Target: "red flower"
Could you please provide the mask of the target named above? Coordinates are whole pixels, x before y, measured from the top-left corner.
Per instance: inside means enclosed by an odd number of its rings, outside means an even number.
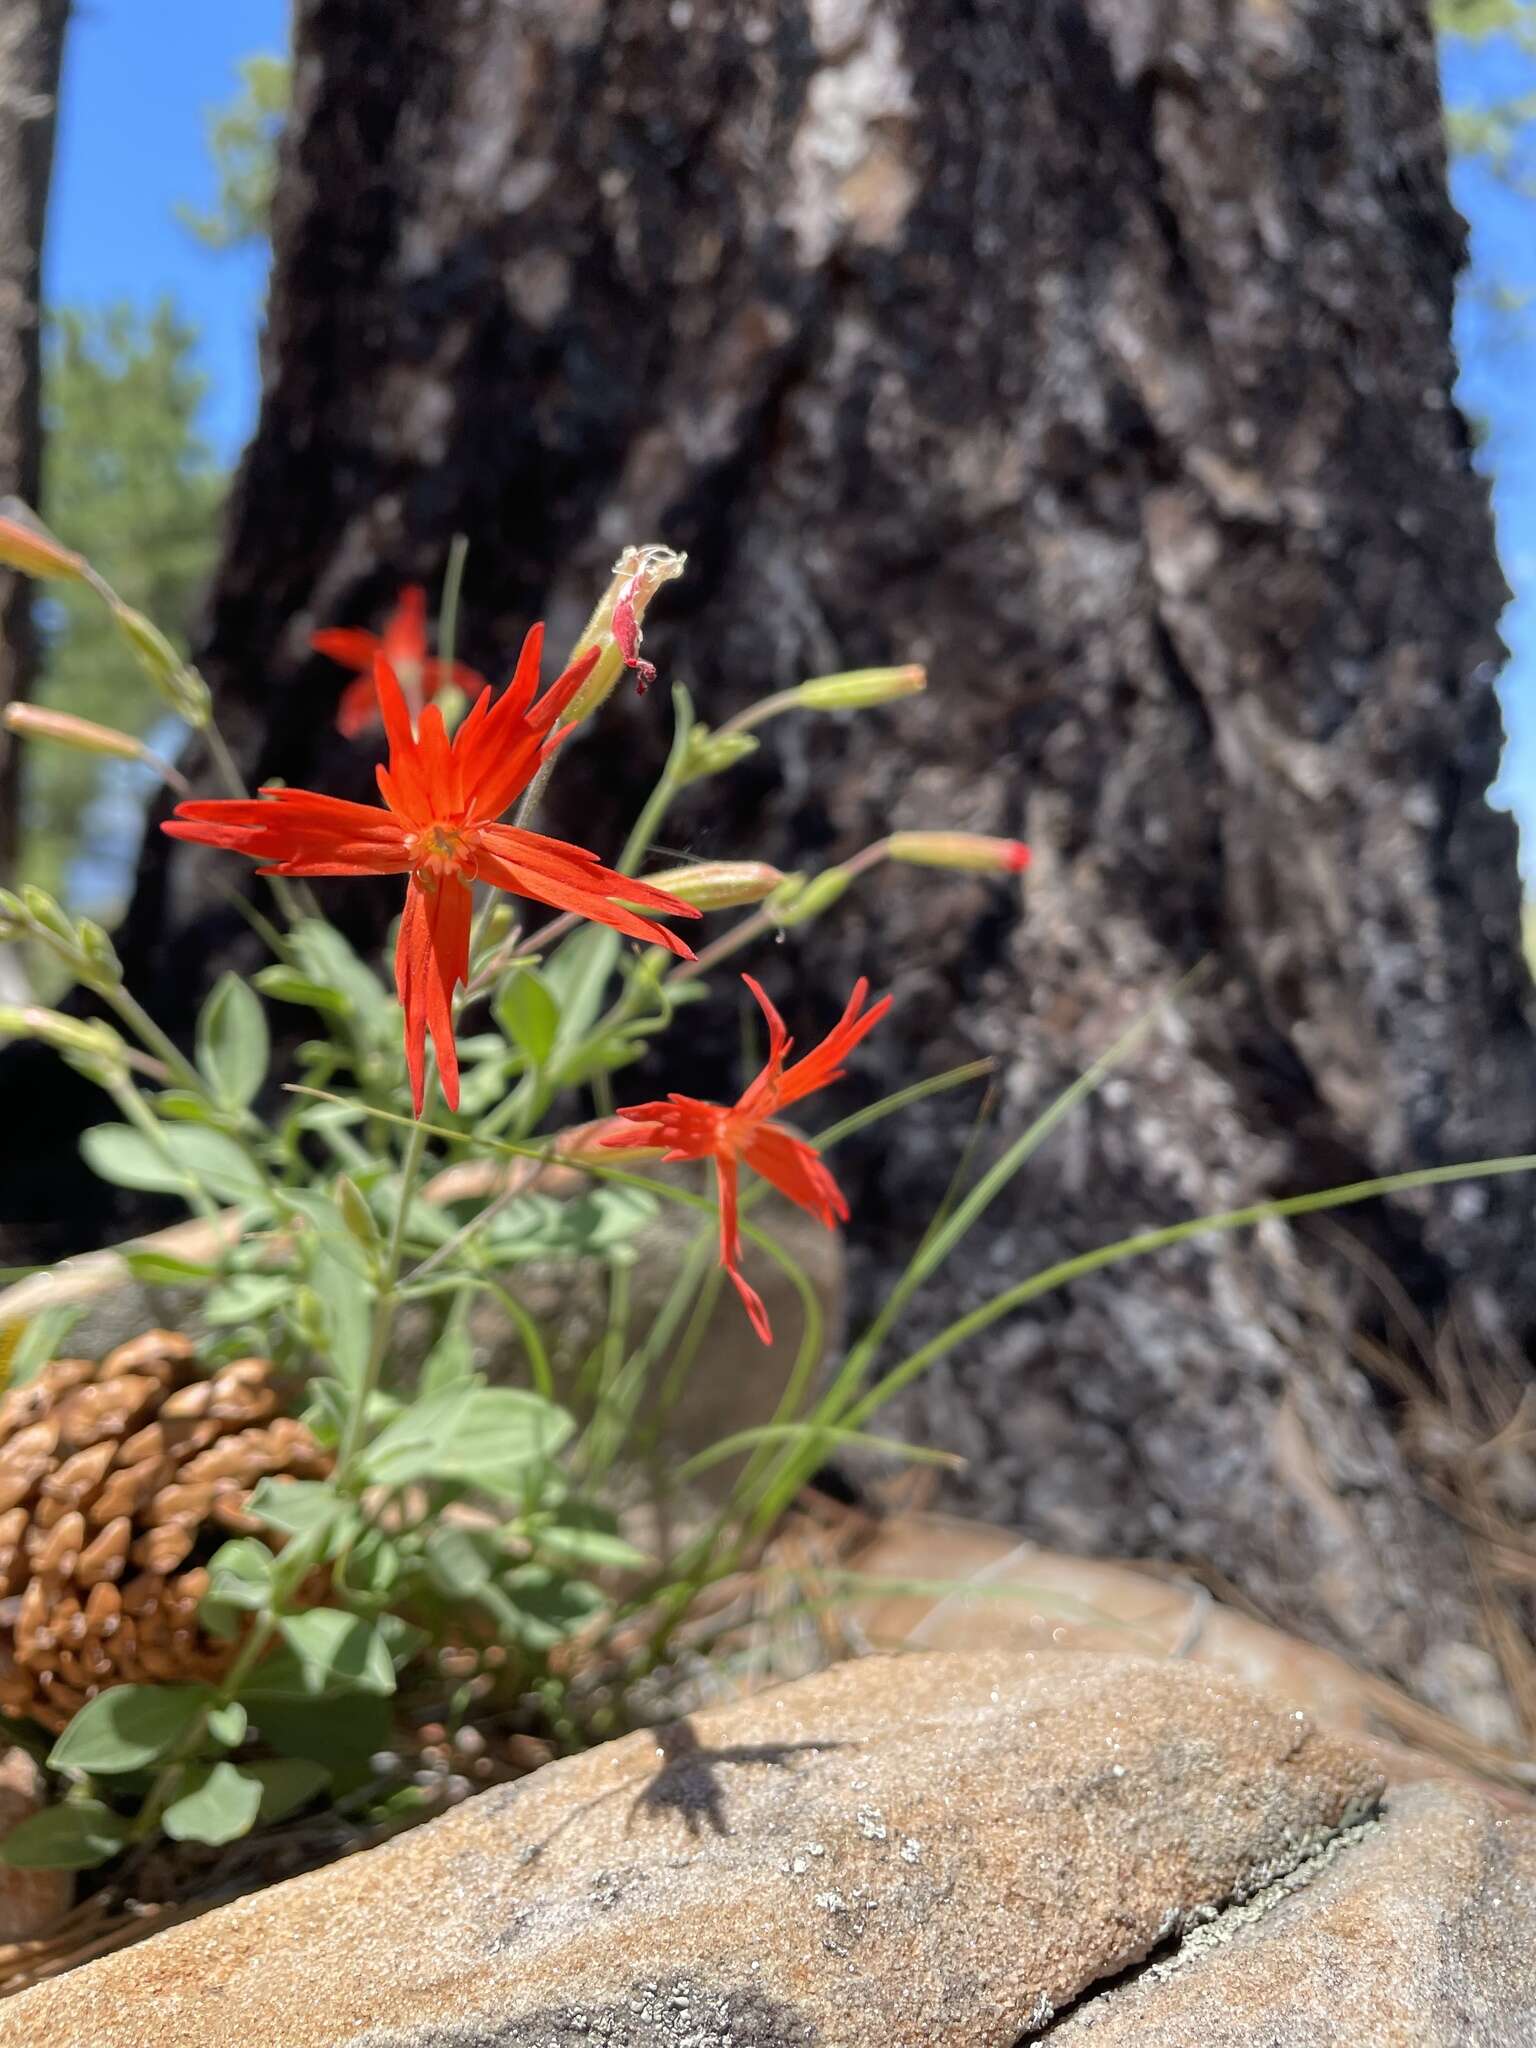
[[[742,976],[767,1019],[770,1039],[768,1062],[732,1108],[677,1094],[616,1112],[629,1128],[604,1132],[598,1142],[607,1147],[645,1148],[666,1146],[665,1161],[715,1159],[721,1224],[721,1263],[729,1273],[760,1339],[771,1344],[772,1332],[763,1303],[740,1272],[741,1241],[738,1217],[739,1167],[743,1162],[790,1200],[831,1228],[850,1213],[840,1189],[814,1149],[771,1119],[784,1108],[841,1078],[843,1057],[887,1014],[891,1001],[889,995],[859,1015],[869,989],[865,978],[857,982],[841,1019],[824,1040],[787,1071],[784,1063],[793,1044],[774,1005],[753,977]]]
[[[408,703],[415,713],[451,681],[470,695],[487,687],[484,678],[461,663],[447,664],[427,655],[426,593],[420,584],[404,587],[381,635],[354,628],[325,629],[312,636],[311,647],[359,673],[358,678],[343,691],[337,711],[337,729],[352,737],[379,723],[381,715],[373,678],[375,657],[384,656],[400,683]]]
[[[512,683],[494,706],[484,689],[450,742],[437,706],[427,707],[415,735],[397,678],[382,656],[375,660],[374,679],[390,746],[389,767],[376,770],[385,809],[296,789],[266,789],[260,799],[183,802],[163,830],[173,837],[233,849],[269,863],[262,871],[302,877],[405,873],[411,876],[396,951],[396,983],[405,1016],[405,1047],[417,1116],[423,1107],[425,1037],[431,1033],[447,1105],[457,1110],[460,1086],[451,1010],[453,990],[468,977],[473,882],[478,879],[692,958],[690,947],[629,905],[691,918],[700,912],[670,895],[608,869],[581,847],[497,822],[573,726],[550,732],[591,671],[598,650],[585,653],[534,703],[544,628],[535,625],[527,635]]]

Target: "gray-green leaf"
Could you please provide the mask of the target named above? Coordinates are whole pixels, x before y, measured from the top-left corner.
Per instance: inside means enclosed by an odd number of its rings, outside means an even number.
[[[106,1773],[133,1771],[165,1758],[189,1733],[213,1697],[206,1687],[130,1684],[111,1688],[86,1704],[70,1723],[49,1754],[48,1763],[53,1769]]]
[[[332,1774],[325,1765],[308,1758],[283,1758],[241,1766],[242,1771],[257,1780],[262,1790],[258,1817],[263,1822],[275,1821],[295,1810],[326,1788]]]
[[[199,1014],[196,1038],[196,1063],[222,1106],[235,1111],[246,1109],[258,1092],[266,1075],[270,1054],[270,1038],[261,1002],[252,989],[238,976],[227,970],[219,979]]]
[[[97,1800],[80,1800],[53,1806],[26,1818],[9,1831],[0,1847],[0,1859],[13,1867],[31,1869],[88,1869],[108,1860],[123,1848],[129,1838],[130,1824]]]
[[[382,1696],[393,1692],[395,1685],[394,1665],[386,1641],[372,1623],[338,1609],[318,1608],[283,1620],[279,1626],[292,1664],[280,1655],[257,1667],[244,1691],[257,1699],[267,1690],[289,1697],[318,1697],[331,1692],[359,1691]]]
[[[527,1390],[458,1385],[411,1405],[381,1432],[365,1452],[366,1476],[375,1483],[397,1486],[430,1477],[479,1487],[492,1492],[519,1493],[531,1467],[549,1459],[568,1439],[575,1426],[567,1413]]]
[[[265,1788],[255,1776],[226,1761],[189,1773],[191,1788],[165,1808],[161,1823],[165,1833],[175,1840],[190,1840],[217,1846],[247,1835],[257,1818]]]
[[[504,982],[495,999],[495,1014],[507,1036],[525,1055],[532,1065],[541,1067],[546,1063],[555,1044],[560,1022],[559,1003],[542,978],[532,968],[520,968]]]
[[[186,1195],[189,1181],[206,1187],[213,1195],[236,1202],[251,1202],[265,1195],[263,1178],[239,1145],[220,1131],[195,1125],[161,1125],[163,1149],[134,1127],[123,1124],[105,1124],[88,1129],[81,1138],[82,1155],[100,1179],[135,1190]]]

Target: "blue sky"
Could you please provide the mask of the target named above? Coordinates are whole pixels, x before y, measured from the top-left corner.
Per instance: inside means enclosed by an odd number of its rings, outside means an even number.
[[[52,195],[45,247],[45,291],[51,303],[97,304],[124,299],[146,306],[169,293],[202,331],[202,363],[211,381],[203,430],[222,456],[237,454],[254,418],[257,395],[255,340],[263,291],[264,261],[250,251],[210,252],[194,240],[174,217],[178,201],[207,209],[215,191],[205,138],[205,113],[238,90],[237,61],[244,55],[287,47],[287,0],[76,0],[67,35]]]
[[[1528,887],[1536,886],[1536,410],[1528,396],[1536,375],[1536,193],[1519,191],[1483,163],[1471,158],[1453,169],[1453,193],[1472,230],[1472,270],[1464,279],[1456,322],[1463,406],[1488,432],[1478,461],[1492,479],[1500,549],[1505,575],[1515,594],[1501,625],[1511,656],[1499,685],[1508,739],[1496,796],[1514,811],[1522,826],[1523,861]],[[1472,107],[1536,93],[1536,57],[1521,52],[1504,36],[1475,45],[1450,44],[1442,68],[1449,103]],[[1526,179],[1536,179],[1536,149],[1528,128],[1522,166]],[[1501,292],[1515,300],[1510,306],[1495,302]]]
[[[286,44],[287,0],[77,0],[69,32],[46,260],[46,289],[53,302],[99,303],[124,297],[145,306],[168,292],[201,330],[203,363],[211,381],[203,428],[222,456],[234,458],[254,418],[257,390],[255,339],[263,286],[263,262],[250,252],[209,253],[174,218],[178,200],[207,206],[214,195],[203,126],[206,109],[232,95],[240,56]],[[1481,461],[1493,478],[1504,571],[1517,595],[1502,624],[1512,657],[1501,684],[1509,742],[1498,793],[1523,822],[1528,877],[1536,878],[1536,410],[1523,397],[1536,374],[1536,199],[1515,194],[1483,165],[1465,162],[1455,170],[1455,197],[1472,225],[1474,266],[1458,315],[1463,402],[1489,431]],[[1536,90],[1536,61],[1500,37],[1451,48],[1446,61],[1447,96],[1459,104],[1478,104]],[[1532,295],[1529,307],[1500,308],[1489,303],[1494,286]]]

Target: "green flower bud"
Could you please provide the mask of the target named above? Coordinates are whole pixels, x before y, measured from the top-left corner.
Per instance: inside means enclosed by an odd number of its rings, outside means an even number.
[[[333,1196],[349,1234],[371,1256],[377,1256],[382,1242],[377,1221],[366,1199],[349,1175],[340,1174],[334,1183]]]
[[[80,950],[85,960],[100,978],[116,982],[121,980],[121,964],[106,930],[89,918],[80,920],[77,933]]]
[[[757,750],[759,743],[755,736],[746,732],[714,734],[702,722],[691,730],[681,766],[679,787],[724,772]]]
[[[767,863],[754,861],[713,861],[694,864],[646,875],[645,882],[705,911],[759,903],[780,887],[786,878],[778,869]]]
[[[0,1035],[34,1038],[64,1052],[122,1065],[122,1040],[110,1026],[102,1022],[77,1019],[40,1006],[29,1005],[24,1007],[0,1006]]]
[[[72,950],[79,946],[75,928],[55,899],[36,885],[25,884],[21,893],[27,919],[32,925],[41,927],[67,943]]]
[[[191,724],[200,728],[207,724],[211,708],[211,695],[202,675],[183,661],[164,634],[145,615],[119,602],[112,605],[112,617],[152,684],[170,707]]]
[[[922,692],[927,682],[926,670],[921,665],[909,664],[898,667],[872,668],[818,677],[803,682],[791,693],[802,707],[822,710],[854,710],[872,707]]]
[[[854,877],[844,867],[832,867],[809,879],[782,905],[777,895],[769,903],[779,924],[787,929],[810,921],[834,905],[848,889]]]

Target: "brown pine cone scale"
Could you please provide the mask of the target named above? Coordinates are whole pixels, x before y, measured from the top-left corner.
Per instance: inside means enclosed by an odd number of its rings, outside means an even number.
[[[99,1361],[56,1360],[28,1385],[0,1398],[0,1714],[33,1719],[57,1733],[101,1689],[124,1682],[217,1682],[239,1647],[202,1630],[196,1610],[209,1581],[205,1561],[231,1533],[271,1536],[244,1508],[251,1492],[263,1477],[320,1478],[332,1462],[300,1422],[282,1414],[266,1360],[243,1359],[208,1376],[199,1371],[190,1342],[175,1333],[153,1330]]]

